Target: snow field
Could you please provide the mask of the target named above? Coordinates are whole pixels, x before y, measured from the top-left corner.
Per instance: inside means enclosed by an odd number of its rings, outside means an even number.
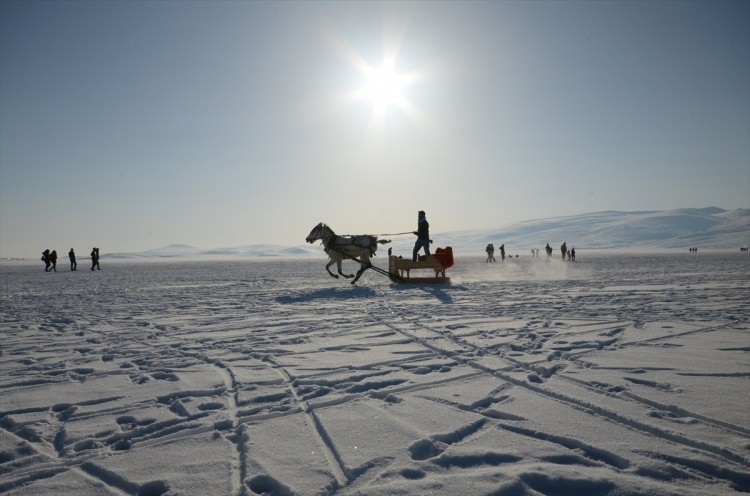
[[[2,263],[0,371],[0,493],[13,494],[415,495],[419,494],[524,495],[697,495],[750,493],[748,289],[750,285],[750,258],[739,253],[626,255],[579,252],[576,263],[526,256],[486,265],[482,256],[459,258],[447,286],[398,286],[370,270],[356,286],[327,276],[324,258],[152,263],[103,261],[103,271],[45,273],[40,264]]]

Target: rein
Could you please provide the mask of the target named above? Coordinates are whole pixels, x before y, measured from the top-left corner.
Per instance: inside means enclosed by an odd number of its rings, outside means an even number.
[[[395,236],[400,235],[413,234],[413,231],[407,231],[409,232],[391,233],[371,234],[369,236],[381,237],[382,236]],[[359,235],[342,235],[345,236],[361,236]]]
[[[329,245],[333,240],[335,237],[335,235],[330,235],[328,236],[322,237],[320,238],[325,249],[328,249]]]
[[[355,244],[353,239],[345,239],[348,238],[353,238],[357,236],[351,235],[337,235],[330,227],[326,226],[330,234],[322,235],[322,231],[326,230],[322,228],[319,237],[325,249],[332,249],[338,252],[344,254],[336,249],[332,246],[339,245],[344,245]],[[345,240],[344,241],[337,243],[337,239]]]
[[[320,239],[325,249],[328,249],[329,244],[334,241],[337,236],[328,226],[324,225],[318,231],[315,235],[318,239]],[[322,233],[327,230],[330,234],[324,234]]]

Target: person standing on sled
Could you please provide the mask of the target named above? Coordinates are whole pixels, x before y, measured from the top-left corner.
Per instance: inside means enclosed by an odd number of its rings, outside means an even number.
[[[413,232],[417,237],[413,252],[413,261],[416,262],[418,258],[418,254],[420,249],[424,248],[425,255],[430,255],[429,245],[431,242],[429,234],[429,224],[426,219],[426,215],[424,211],[418,211],[418,230]]]

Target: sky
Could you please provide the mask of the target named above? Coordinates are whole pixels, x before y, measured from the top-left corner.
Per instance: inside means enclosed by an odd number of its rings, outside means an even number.
[[[426,210],[432,233],[469,229],[493,229],[519,221],[608,210],[634,211],[693,207],[750,208],[750,1],[470,1],[466,2],[166,1],[0,1],[0,257],[34,257],[46,248],[87,254],[96,245],[102,253],[145,250],[181,242],[208,249],[262,243],[300,245],[317,222],[326,222],[339,234],[387,234],[416,230],[417,210]]]

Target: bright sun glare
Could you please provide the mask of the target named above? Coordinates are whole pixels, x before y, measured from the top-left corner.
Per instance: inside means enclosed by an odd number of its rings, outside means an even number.
[[[344,60],[359,73],[360,78],[357,86],[335,96],[333,107],[342,107],[353,104],[363,103],[371,104],[372,110],[367,132],[384,130],[389,121],[394,124],[396,115],[390,115],[392,111],[405,117],[422,131],[432,131],[433,124],[409,99],[406,88],[434,77],[430,66],[424,66],[404,72],[397,70],[400,44],[404,34],[386,35],[383,41],[383,57],[381,63],[366,61],[349,42],[331,32],[329,37],[335,49]]]
[[[367,67],[363,72],[366,79],[365,84],[361,90],[361,94],[362,98],[372,101],[375,112],[383,112],[389,105],[394,104],[402,106],[404,102],[404,98],[402,94],[402,89],[407,83],[407,78],[403,75],[399,74],[395,71],[394,64],[390,62],[384,62],[380,68]]]

